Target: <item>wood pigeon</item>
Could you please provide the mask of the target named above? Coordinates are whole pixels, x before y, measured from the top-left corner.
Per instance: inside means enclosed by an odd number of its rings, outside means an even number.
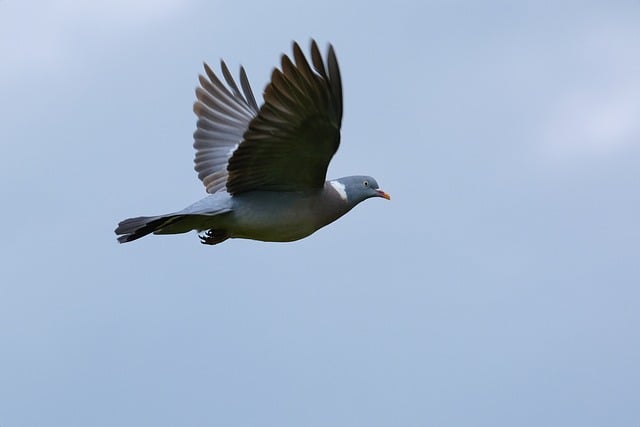
[[[119,223],[115,231],[120,243],[130,242],[148,234],[174,234],[197,230],[202,243],[214,245],[233,237],[276,242],[287,242],[301,239],[341,217],[362,201],[372,197],[391,198],[380,189],[375,179],[368,176],[351,176],[325,181],[328,164],[338,148],[343,109],[341,77],[334,49],[330,45],[325,63],[316,43],[311,40],[311,65],[297,43],[293,42],[293,60],[282,54],[281,69],[274,69],[264,93],[264,102],[259,108],[251,89],[244,68],[240,66],[240,87],[236,83],[225,63],[221,60],[221,69],[226,85],[217,77],[208,65],[204,64],[206,76],[200,75],[194,111],[198,118],[194,136],[195,168],[209,195],[181,211],[164,215],[129,218]]]

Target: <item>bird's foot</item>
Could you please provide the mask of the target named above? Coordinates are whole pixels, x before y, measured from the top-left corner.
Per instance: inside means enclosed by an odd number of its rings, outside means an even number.
[[[230,238],[226,231],[220,230],[209,229],[203,234],[198,236],[203,244],[213,245],[218,244]]]

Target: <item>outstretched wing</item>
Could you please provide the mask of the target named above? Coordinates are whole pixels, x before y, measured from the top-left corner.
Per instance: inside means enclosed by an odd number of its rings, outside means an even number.
[[[194,132],[195,168],[208,193],[214,193],[225,188],[227,180],[227,166],[229,160],[241,141],[250,122],[258,112],[258,108],[244,69],[240,69],[241,92],[231,75],[225,63],[221,61],[222,74],[227,84],[228,88],[221,82],[206,63],[204,65],[206,76],[199,75],[200,86],[196,90],[197,99],[194,105],[194,111],[198,118],[196,131]]]
[[[232,194],[255,190],[280,191],[293,191],[323,188],[329,163],[339,146],[343,105],[340,73],[334,50],[329,46],[326,66],[316,43],[311,41],[311,67],[297,43],[293,43],[293,56],[295,63],[286,55],[282,55],[281,68],[273,71],[270,82],[264,92],[264,103],[249,124],[242,141],[228,161],[226,189]],[[212,117],[224,117],[224,121],[215,121],[218,129],[223,122],[230,129],[227,148],[233,147],[233,139],[250,112],[251,102],[247,99],[241,99],[237,90],[234,97],[228,97],[235,103],[210,100],[208,104],[227,107],[233,106],[231,113],[216,115]],[[219,188],[217,177],[212,188]],[[211,117],[206,124],[214,122]],[[210,159],[218,158],[211,155]]]

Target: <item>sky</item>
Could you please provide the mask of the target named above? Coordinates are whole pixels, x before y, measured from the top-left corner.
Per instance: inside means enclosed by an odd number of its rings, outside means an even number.
[[[497,1],[441,1],[349,2],[142,0],[96,2],[1,0],[0,9],[0,191],[3,201],[0,276],[0,427],[57,426],[516,426],[640,426],[640,120],[640,3],[634,0],[533,2]],[[342,73],[345,106],[341,147],[329,168],[328,178],[359,174],[373,175],[392,200],[370,199],[339,220],[301,241],[286,244],[235,240],[213,247],[201,245],[196,235],[151,236],[126,245],[117,244],[113,230],[122,218],[176,211],[206,195],[193,170],[194,90],[204,60],[217,69],[220,57],[235,71],[243,64],[258,95],[282,53],[290,53],[292,39],[307,47],[310,39],[335,46]]]

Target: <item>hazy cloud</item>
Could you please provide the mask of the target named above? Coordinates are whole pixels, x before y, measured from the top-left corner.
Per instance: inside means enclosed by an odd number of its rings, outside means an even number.
[[[64,63],[73,49],[75,41],[88,37],[103,39],[116,39],[145,27],[162,21],[187,4],[189,0],[119,0],[87,2],[78,2],[70,0],[27,2],[12,0],[0,1],[0,54],[3,59],[3,66],[0,75],[3,81],[9,81],[16,74],[33,67],[54,67]]]
[[[634,143],[640,142],[640,76],[638,33],[636,28],[626,28],[623,24],[616,27],[588,31],[577,44],[575,54],[578,62],[572,66],[574,73],[568,77],[566,86],[557,93],[557,98],[550,109],[547,121],[543,124],[542,139],[549,154],[562,156],[578,153],[601,153],[605,151],[617,150]]]

